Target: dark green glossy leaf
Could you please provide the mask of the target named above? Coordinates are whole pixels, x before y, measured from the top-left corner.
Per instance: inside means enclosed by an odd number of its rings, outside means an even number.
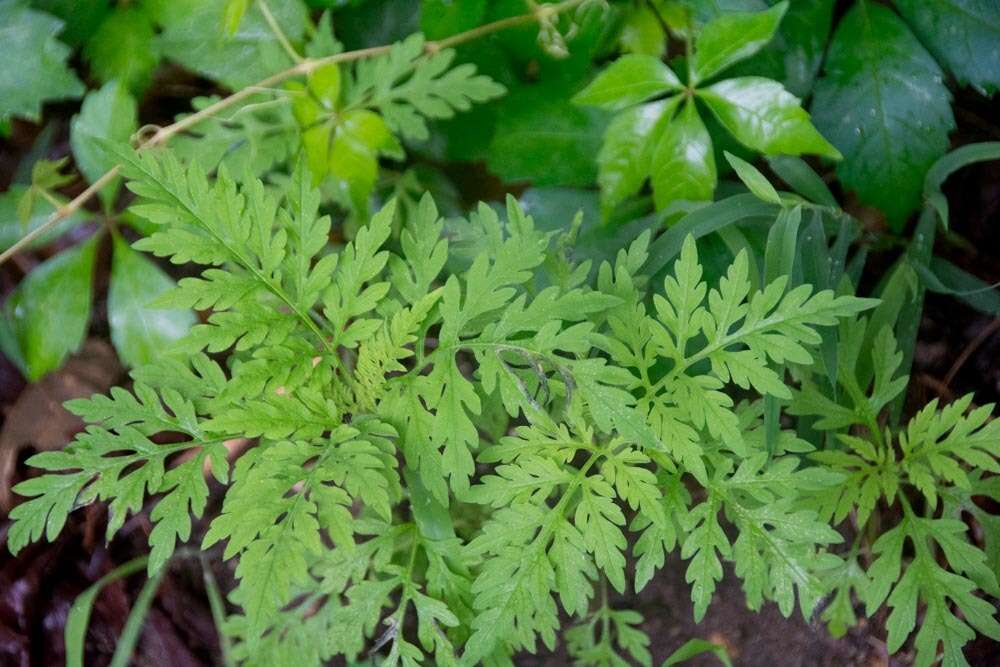
[[[698,34],[693,65],[694,83],[704,81],[719,73],[728,67],[757,53],[772,39],[788,6],[787,1],[778,4],[764,12],[726,14],[706,24]]]
[[[70,141],[76,164],[90,182],[95,182],[116,163],[107,156],[97,140],[104,139],[126,144],[137,128],[137,105],[127,89],[114,80],[97,91],[90,92],[85,98],[79,114],[72,119]],[[104,188],[100,194],[105,201],[113,200],[118,187],[118,180]]]
[[[900,229],[906,217],[919,204],[924,175],[929,167],[948,148],[948,134],[954,127],[949,92],[942,82],[942,71],[901,20],[891,10],[879,5],[859,3],[842,19],[831,44],[824,75],[817,83],[812,108],[816,125],[847,157],[838,167],[838,174],[845,187],[855,191],[864,202],[881,208],[896,229]]]
[[[8,1],[0,4],[0,122],[14,115],[37,121],[40,117],[41,106],[45,101],[79,97],[84,91],[83,85],[65,63],[71,49],[56,39],[64,23],[52,15],[30,9],[20,3]]]
[[[592,184],[597,176],[594,157],[600,150],[601,140],[607,121],[607,114],[599,110],[575,106],[562,94],[548,86],[536,85],[515,88],[500,102],[496,130],[487,158],[487,165],[505,181],[531,181],[536,185],[559,185],[586,186]]]
[[[108,292],[108,318],[111,330],[111,337],[119,356],[126,365],[133,367],[152,362],[161,356],[171,343],[184,335],[195,322],[194,314],[188,310],[162,310],[150,308],[149,303],[156,297],[175,286],[175,282],[148,258],[130,248],[126,242],[115,237],[110,285]]]
[[[69,354],[79,348],[84,339],[90,317],[93,270],[96,242],[91,240],[61,253],[34,268],[8,299],[5,305],[5,315],[15,335],[27,378],[33,381],[58,368]]]
[[[617,115],[608,126],[601,149],[597,156],[598,172],[597,180],[602,192],[602,205],[606,211],[612,209],[628,197],[638,192],[649,174],[652,151],[651,140],[656,137],[656,128],[661,127],[674,112],[681,98],[674,97],[637,106]]]
[[[574,96],[573,103],[599,107],[611,110],[620,110],[669,91],[679,90],[682,86],[677,76],[669,67],[653,56],[631,54],[620,57],[604,70],[585,88]]]
[[[717,180],[717,172],[710,137],[695,109],[693,102],[688,101],[678,115],[668,122],[662,133],[654,150],[652,161],[651,182],[656,206],[661,209],[677,200],[708,200],[712,198]]]
[[[971,85],[989,93],[997,92],[1000,85],[1000,3],[995,0],[896,0],[895,5],[924,45],[932,52],[939,62],[946,66],[960,83]]]
[[[698,92],[699,97],[706,103],[724,127],[745,145],[766,155],[782,154],[797,155],[807,153],[839,158],[841,154],[814,127],[807,112],[800,107],[800,100],[783,88],[778,82],[758,77],[741,77],[724,80]]]

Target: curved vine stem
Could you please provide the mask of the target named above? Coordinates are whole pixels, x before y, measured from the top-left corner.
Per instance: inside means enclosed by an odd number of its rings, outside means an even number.
[[[228,108],[254,95],[261,89],[273,87],[287,80],[308,74],[319,67],[329,64],[354,61],[386,54],[393,45],[383,45],[340,53],[320,58],[308,58],[287,69],[272,75],[252,85],[242,89],[168,126],[158,129],[151,137],[140,143],[139,149],[166,144],[173,137]],[[577,7],[588,0],[564,0],[557,3],[546,5],[539,5],[531,12],[498,20],[440,40],[426,42],[424,49],[428,55],[510,28],[540,22]],[[120,166],[115,166],[95,181],[81,193],[52,213],[44,223],[27,234],[0,255],[1,265],[83,206],[119,174]]]

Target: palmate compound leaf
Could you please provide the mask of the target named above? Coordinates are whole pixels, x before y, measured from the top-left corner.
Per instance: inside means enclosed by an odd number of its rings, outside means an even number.
[[[627,198],[637,193],[648,178],[658,210],[678,201],[702,201],[711,199],[718,181],[712,142],[693,98],[698,98],[736,139],[749,148],[767,155],[812,153],[837,159],[841,154],[817,132],[799,99],[776,81],[757,76],[742,76],[711,83],[721,72],[757,53],[771,40],[788,6],[784,1],[762,12],[726,13],[705,24],[698,36],[690,66],[690,80],[686,89],[675,72],[654,56],[628,54],[611,64],[573,98],[574,103],[620,112],[609,123],[598,159],[602,206],[605,215]]]
[[[947,67],[961,84],[974,86],[987,94],[993,94],[1000,86],[1000,50],[995,47],[1000,38],[1000,7],[989,0],[952,0],[936,3],[925,3],[918,0],[897,0],[895,5],[916,34],[941,64]]]

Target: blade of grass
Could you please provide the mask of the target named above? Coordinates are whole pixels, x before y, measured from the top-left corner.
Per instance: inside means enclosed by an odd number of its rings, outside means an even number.
[[[837,203],[835,198],[820,176],[804,161],[800,158],[791,156],[775,156],[766,159],[772,171],[790,186],[796,193],[817,204],[827,206],[836,207]]]
[[[117,567],[94,583],[76,598],[68,614],[64,634],[67,667],[83,667],[84,645],[86,633],[94,603],[101,590],[109,584],[146,568],[148,556],[141,556]]]
[[[131,661],[132,655],[141,633],[144,622],[163,575],[167,568],[162,566],[152,578],[148,578],[136,599],[135,603],[127,618],[126,623],[119,638],[109,667],[128,667]]]
[[[687,642],[675,651],[663,662],[661,667],[672,667],[697,656],[707,653],[713,653],[725,667],[733,667],[728,654],[724,646],[699,638],[693,638]]]
[[[925,205],[917,224],[906,258],[914,272],[919,274],[917,267],[930,267],[933,251],[938,222],[947,230],[949,213],[947,200],[940,189],[952,173],[973,163],[1000,159],[1000,142],[988,142],[963,146],[945,155],[932,165],[925,178],[924,191]],[[912,365],[919,323],[922,316],[926,288],[921,280],[917,280],[913,296],[900,312],[896,334],[898,342],[904,356],[900,372],[909,374]],[[891,423],[896,424],[901,417],[905,398],[905,391],[893,402],[890,412]]]
[[[199,559],[202,567],[203,579],[213,619],[218,635],[223,664],[227,667],[235,667],[235,662],[232,657],[232,647],[230,639],[225,630],[226,613],[223,598],[216,580],[208,562],[203,553],[199,553]]]
[[[649,258],[644,268],[647,275],[654,276],[666,268],[673,259],[679,254],[685,238],[690,235],[697,239],[733,224],[752,219],[773,220],[779,209],[777,205],[763,202],[750,193],[744,193],[710,204],[687,215],[652,242],[649,249]]]

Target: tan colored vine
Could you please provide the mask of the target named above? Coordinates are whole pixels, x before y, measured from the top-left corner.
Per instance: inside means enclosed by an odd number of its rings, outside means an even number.
[[[270,88],[289,79],[307,75],[317,68],[328,64],[354,61],[385,54],[391,49],[393,45],[384,45],[335,54],[320,58],[305,59],[290,68],[274,74],[168,126],[159,129],[147,139],[141,142],[140,149],[164,144],[176,135],[257,93],[262,89]],[[550,5],[534,5],[532,12],[498,20],[440,40],[426,42],[425,53],[431,54],[509,28],[534,23],[543,23],[562,13],[575,8],[588,0],[564,0]],[[0,255],[0,266],[54,226],[80,208],[118,175],[120,169],[116,165],[73,199],[53,212],[44,223],[27,234]]]

